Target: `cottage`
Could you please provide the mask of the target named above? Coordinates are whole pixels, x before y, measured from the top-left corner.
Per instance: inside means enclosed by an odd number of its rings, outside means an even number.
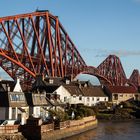
[[[56,94],[58,87],[59,89],[59,86],[53,83],[53,79],[50,79],[50,82],[46,82],[43,77],[44,76],[39,75],[40,76],[37,76],[36,80],[33,84],[32,87],[32,92],[30,93],[26,93],[26,97],[29,107],[29,112],[30,116],[34,116],[36,118],[40,117],[45,118],[49,115],[48,112],[49,109],[58,109],[56,108],[63,109],[61,108],[60,97]]]
[[[129,100],[133,100],[138,92],[137,91],[134,87],[128,86],[107,86],[109,87],[104,87],[104,90],[109,97],[109,101],[113,102],[115,104],[119,104],[121,102]]]
[[[41,93],[34,92],[30,93],[27,93],[25,94],[26,96],[27,103],[29,107],[29,116],[32,116],[36,118],[42,117],[44,120],[48,115],[48,109],[52,106],[53,106],[49,100],[47,100],[46,95],[47,94]]]
[[[68,103],[71,104],[84,104],[84,95],[80,88],[78,86],[72,85],[65,85],[64,87],[67,91],[69,94]],[[66,95],[66,91],[64,94]],[[64,98],[66,98],[65,96]]]
[[[1,121],[9,119],[12,119],[21,121],[22,124],[24,124],[26,120],[26,118],[28,115],[28,108],[24,93],[23,93],[21,88],[19,79],[18,78],[16,83],[15,85],[13,81],[0,81],[0,119]]]
[[[88,106],[93,106],[99,103],[100,102],[107,102],[108,100],[108,96],[106,95],[105,94],[101,86],[91,86],[87,87],[82,87],[81,89],[84,94],[85,101],[84,104]]]

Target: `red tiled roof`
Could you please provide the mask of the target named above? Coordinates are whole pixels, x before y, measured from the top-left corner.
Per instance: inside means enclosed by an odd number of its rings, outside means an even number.
[[[134,87],[128,86],[109,86],[107,87],[111,93],[137,93],[137,91]]]

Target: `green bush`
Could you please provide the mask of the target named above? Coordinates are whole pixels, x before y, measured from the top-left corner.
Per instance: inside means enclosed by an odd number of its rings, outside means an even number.
[[[57,110],[49,110],[49,112],[52,118],[54,118],[54,116],[55,116],[57,120],[62,121],[70,120],[69,119],[69,115],[67,114],[68,113],[63,111],[59,109]]]

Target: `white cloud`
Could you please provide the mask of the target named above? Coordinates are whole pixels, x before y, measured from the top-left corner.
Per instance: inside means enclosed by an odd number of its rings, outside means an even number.
[[[105,50],[98,50],[97,52],[98,54],[94,56],[99,57],[106,57],[111,54],[114,55],[116,55],[120,57],[134,56],[140,56],[140,50],[136,51],[132,51],[122,50],[107,50],[103,49]]]

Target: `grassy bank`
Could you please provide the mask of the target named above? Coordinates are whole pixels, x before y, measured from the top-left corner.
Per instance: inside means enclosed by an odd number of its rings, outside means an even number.
[[[138,102],[134,101],[128,101],[130,102],[126,101],[128,102],[123,102],[116,106],[112,109],[100,109],[97,105],[96,110],[97,119],[102,120],[131,120],[140,119],[140,102],[136,101]]]

